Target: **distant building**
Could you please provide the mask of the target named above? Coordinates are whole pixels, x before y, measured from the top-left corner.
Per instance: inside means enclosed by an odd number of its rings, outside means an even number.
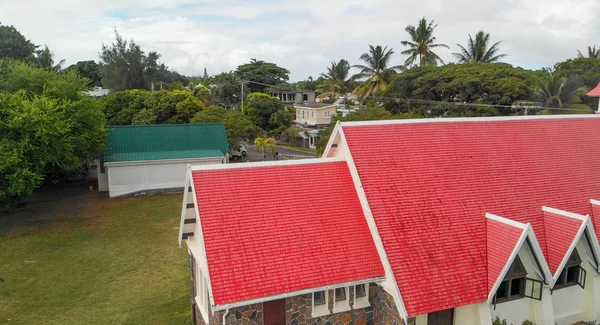
[[[310,104],[315,103],[316,96],[316,92],[312,91],[304,90],[290,90],[288,91],[279,91],[271,93],[271,96],[279,98],[283,103],[288,104]]]
[[[304,104],[301,106],[296,106],[296,118],[295,123],[297,124],[311,126],[326,126],[331,124],[332,118],[336,113],[337,105],[329,104],[324,104],[314,103],[312,104]]]
[[[110,93],[110,89],[105,89],[101,87],[96,86],[93,90],[88,91],[84,91],[84,95],[85,94],[90,97],[102,97],[106,96]]]

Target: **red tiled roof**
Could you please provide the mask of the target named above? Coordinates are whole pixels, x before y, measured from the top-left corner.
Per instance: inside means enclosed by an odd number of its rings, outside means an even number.
[[[545,256],[552,274],[555,275],[568,250],[573,242],[584,221],[560,215],[546,211],[543,211],[544,222],[546,238],[546,243],[553,243],[548,245],[548,246]]]
[[[487,257],[488,279],[488,292],[491,291],[502,272],[519,241],[519,240],[525,229],[513,226],[505,223],[490,219],[487,219]]]
[[[524,223],[530,222],[545,254],[556,242],[546,239],[542,206],[549,206],[584,215],[590,213],[589,198],[600,197],[600,118],[561,118],[460,122],[430,122],[363,125],[342,124],[343,130],[409,315],[417,315],[484,301],[489,293],[486,262],[485,212],[493,213]]]
[[[592,97],[600,97],[600,84],[593,89],[587,93],[587,96]]]
[[[385,274],[367,224],[346,162],[322,162],[306,164],[192,171],[200,216],[215,305],[220,305],[284,293],[359,280],[381,277]]]

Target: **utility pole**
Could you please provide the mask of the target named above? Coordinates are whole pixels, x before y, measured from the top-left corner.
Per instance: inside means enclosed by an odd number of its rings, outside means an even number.
[[[241,84],[241,111],[243,115],[244,105],[244,82],[242,79]]]

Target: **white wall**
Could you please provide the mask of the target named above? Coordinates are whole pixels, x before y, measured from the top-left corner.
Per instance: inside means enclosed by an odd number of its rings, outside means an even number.
[[[480,325],[479,308],[478,304],[473,304],[456,308],[455,307],[454,314],[454,325]]]
[[[109,196],[114,197],[125,195],[146,190],[156,190],[174,188],[183,188],[185,184],[187,168],[189,164],[195,165],[218,164],[222,163],[223,157],[213,157],[209,158],[182,160],[176,160],[176,163],[166,160],[158,162],[142,162],[122,164],[109,164],[107,167],[108,178]]]
[[[96,165],[96,169],[98,184],[98,190],[101,192],[107,192],[109,188],[108,181],[108,174],[106,168],[104,169],[104,173],[102,173],[102,168],[100,160],[94,160],[94,164]]]

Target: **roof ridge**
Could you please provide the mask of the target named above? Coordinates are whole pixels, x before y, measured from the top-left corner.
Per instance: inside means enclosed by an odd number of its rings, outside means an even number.
[[[332,158],[312,158],[293,160],[274,161],[252,162],[246,163],[226,164],[204,165],[190,165],[189,168],[192,171],[217,170],[234,169],[244,169],[264,167],[292,166],[301,165],[319,164],[328,163],[343,162],[347,162],[345,157],[336,157]]]

